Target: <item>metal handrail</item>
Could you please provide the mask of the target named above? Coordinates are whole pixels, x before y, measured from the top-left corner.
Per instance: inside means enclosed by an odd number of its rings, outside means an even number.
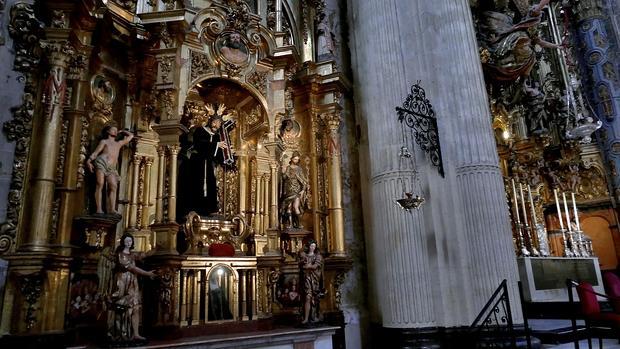
[[[488,329],[487,334],[491,333],[500,334],[502,329],[506,328],[512,348],[516,348],[516,338],[510,305],[509,295],[507,285],[507,280],[504,279],[489,299],[476,318],[470,326],[470,333],[473,335],[480,335],[485,327]],[[504,314],[499,313],[503,310]]]

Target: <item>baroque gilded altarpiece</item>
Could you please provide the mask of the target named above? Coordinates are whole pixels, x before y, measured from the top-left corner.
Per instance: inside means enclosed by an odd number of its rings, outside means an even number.
[[[14,119],[3,126],[9,140],[16,144],[7,220],[0,229],[0,254],[10,265],[2,311],[1,332],[9,334],[44,334],[81,326],[97,326],[97,262],[101,254],[114,248],[121,233],[132,232],[138,251],[155,250],[146,265],[157,270],[161,278],[145,287],[144,327],[178,328],[208,323],[197,299],[205,294],[205,278],[216,267],[227,268],[235,285],[231,292],[236,298],[234,320],[243,321],[295,315],[299,310],[296,304],[285,304],[276,297],[299,274],[295,254],[310,237],[316,239],[325,258],[324,277],[325,296],[320,303],[326,320],[340,322],[340,288],[350,264],[344,244],[340,147],[341,97],[349,91],[348,83],[332,61],[315,62],[316,28],[324,18],[322,1],[245,1],[241,0],[197,1],[153,0],[123,1],[16,1],[10,8],[9,32],[15,51],[14,69],[22,74],[24,85],[23,104],[13,110]],[[180,140],[191,126],[205,120],[206,104],[224,104],[238,125],[231,135],[237,170],[218,174],[221,222],[192,216],[187,221],[177,213],[177,189]],[[120,153],[119,209],[123,219],[118,223],[92,218],[93,180],[83,163],[95,146],[102,127],[111,124],[136,133],[136,139]],[[301,165],[309,178],[309,206],[302,220],[304,229],[288,232],[279,224],[279,174],[295,151],[301,152]],[[211,258],[199,247],[210,244],[210,238],[234,242],[236,256]],[[237,33],[244,48],[243,60],[232,60],[223,54],[222,39]]]

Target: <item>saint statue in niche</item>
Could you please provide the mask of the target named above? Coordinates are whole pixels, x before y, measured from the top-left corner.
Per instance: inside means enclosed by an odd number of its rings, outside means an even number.
[[[221,35],[216,44],[219,51],[226,60],[231,63],[235,64],[240,65],[246,62],[248,58],[248,49],[245,43],[243,42],[241,34],[236,32],[232,32]]]
[[[234,121],[229,118],[224,105],[220,105],[217,109],[208,104],[207,109],[209,118],[205,125],[196,125],[192,127],[186,138],[182,139],[181,163],[179,170],[179,204],[181,208],[178,213],[183,216],[192,211],[204,216],[212,215],[219,211],[218,192],[216,173],[216,166],[234,167],[234,159],[230,145],[223,135],[233,128]]]
[[[95,173],[96,179],[95,197],[96,209],[96,214],[103,214],[102,201],[104,183],[107,184],[107,206],[106,213],[110,215],[120,215],[116,211],[116,201],[118,182],[120,181],[120,177],[116,168],[119,155],[121,148],[132,140],[134,135],[126,129],[119,132],[115,126],[108,125],[103,128],[100,141],[97,147],[86,161],[86,165],[91,172]]]
[[[309,182],[304,170],[300,165],[300,153],[296,150],[292,155],[288,166],[283,169],[281,177],[282,179],[280,200],[281,214],[281,223],[287,228],[293,228],[302,229],[301,218],[307,206]]]

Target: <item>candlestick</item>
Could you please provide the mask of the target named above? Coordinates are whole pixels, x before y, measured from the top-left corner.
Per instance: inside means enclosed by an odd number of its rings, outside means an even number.
[[[530,185],[528,184],[527,188],[528,190],[529,199],[531,211],[533,226],[535,226],[537,225],[537,221],[535,209]]]
[[[568,228],[567,226],[567,228],[569,232],[572,232],[572,228],[570,222],[570,217],[566,199],[566,197],[565,193],[562,193],[564,206],[566,218]]]
[[[520,193],[522,209],[523,217],[523,221],[526,226],[528,225],[528,222],[526,209],[524,196],[522,183],[519,183]]]
[[[514,179],[511,179],[512,186],[513,192],[513,196],[514,208],[516,219],[517,224],[520,224],[520,218],[518,210],[517,195],[516,188],[515,184]]]
[[[576,224],[577,231],[580,231],[580,224],[578,214],[578,212],[575,199],[575,192],[571,193],[573,206],[574,216]]]
[[[563,221],[562,217],[561,212],[559,201],[557,193],[557,189],[554,189],[554,193],[556,205],[556,208],[558,216],[560,226],[560,230],[564,230]]]

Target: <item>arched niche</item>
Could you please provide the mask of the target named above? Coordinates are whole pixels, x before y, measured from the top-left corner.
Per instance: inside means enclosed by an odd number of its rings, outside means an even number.
[[[208,270],[206,278],[206,314],[205,318],[208,322],[233,321],[238,319],[238,284],[239,276],[236,270],[225,264],[217,264]]]
[[[195,83],[190,89],[186,98],[180,123],[189,131],[180,136],[181,150],[179,154],[179,166],[177,212],[177,221],[182,222],[187,214],[193,210],[202,216],[215,215],[227,218],[243,213],[244,209],[251,201],[251,190],[241,190],[250,187],[250,169],[241,177],[238,169],[240,161],[246,161],[255,155],[257,145],[261,139],[269,131],[269,122],[264,98],[250,87],[234,80],[222,78],[208,78]],[[197,165],[192,160],[194,135],[199,128],[207,128],[209,118],[207,104],[216,109],[223,104],[226,108],[224,113],[235,122],[235,126],[229,134],[230,142],[235,154],[235,166],[215,166],[218,211],[207,210],[205,202],[210,202],[208,186],[205,179],[208,171],[206,165]],[[202,199],[196,199],[197,195],[202,195]],[[199,172],[204,166],[204,173]]]

